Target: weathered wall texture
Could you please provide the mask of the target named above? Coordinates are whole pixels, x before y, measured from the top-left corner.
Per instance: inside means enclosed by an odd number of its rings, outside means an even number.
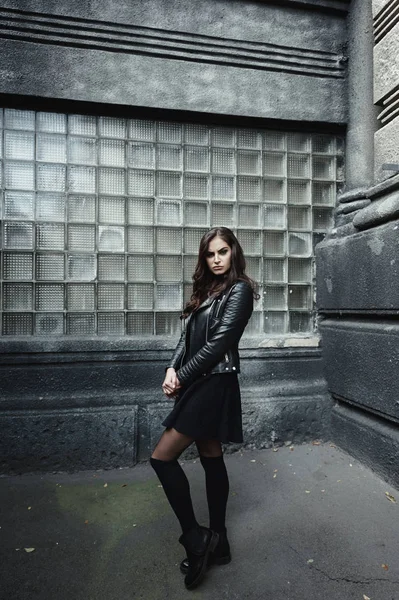
[[[183,114],[213,122],[224,116],[237,124],[254,117],[260,127],[292,123],[295,128],[329,129],[346,125],[347,114],[345,42],[347,0],[293,0],[262,2],[242,0],[162,0],[110,2],[106,0],[2,1],[0,11],[0,97],[6,105],[52,109],[62,100],[65,112],[80,110],[117,115],[121,107],[131,115],[156,109],[175,116]],[[172,339],[137,340],[132,338],[83,340],[1,340],[0,368],[0,419],[1,469],[14,471],[127,466],[148,456],[162,429],[160,423],[167,408],[160,389],[163,367],[176,341]],[[259,341],[243,340],[242,369],[243,413],[246,442],[264,446],[284,441],[298,442],[327,435],[331,405],[322,375],[320,348],[280,348],[260,348]]]

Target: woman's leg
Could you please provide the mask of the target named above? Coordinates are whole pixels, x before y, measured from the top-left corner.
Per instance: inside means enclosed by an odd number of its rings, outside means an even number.
[[[178,519],[184,533],[185,533],[199,526],[195,517],[190,492],[190,488],[188,480],[184,472],[177,459],[181,454],[193,441],[193,439],[171,428],[165,430],[157,444],[153,452],[150,462],[158,476],[168,500]]]
[[[205,471],[206,483],[206,489],[209,512],[209,528],[219,533],[226,531],[225,524],[227,503],[229,492],[229,481],[222,450],[221,443],[217,440],[197,440],[196,443],[200,456],[201,463]]]

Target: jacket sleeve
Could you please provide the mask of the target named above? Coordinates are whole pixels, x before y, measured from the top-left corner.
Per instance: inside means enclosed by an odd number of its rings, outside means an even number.
[[[248,322],[253,310],[253,293],[251,287],[245,282],[240,281],[235,286],[227,300],[224,310],[219,322],[212,331],[208,340],[200,350],[181,368],[177,372],[177,376],[180,383],[184,383],[189,380],[195,379],[221,360],[226,352],[234,345],[238,343]]]
[[[169,362],[165,368],[165,372],[168,368],[172,368],[176,369],[181,359],[184,352],[185,346],[185,336],[186,332],[184,328],[181,334],[180,338],[171,358]]]

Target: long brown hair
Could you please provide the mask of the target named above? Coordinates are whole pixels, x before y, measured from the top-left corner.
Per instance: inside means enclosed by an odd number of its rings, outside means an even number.
[[[246,281],[252,288],[255,300],[258,300],[260,296],[257,292],[257,284],[245,274],[246,263],[241,245],[234,234],[229,228],[223,227],[215,227],[206,232],[201,239],[200,242],[197,264],[193,276],[193,292],[190,299],[184,308],[180,318],[184,318],[192,312],[208,297],[212,295],[217,295],[234,284],[238,280]],[[209,268],[206,259],[209,244],[215,237],[219,237],[231,247],[231,266],[227,273],[222,277],[215,276]]]

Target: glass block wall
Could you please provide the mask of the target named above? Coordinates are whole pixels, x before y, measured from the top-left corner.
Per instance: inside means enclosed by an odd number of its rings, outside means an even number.
[[[246,253],[249,275],[259,282],[261,294],[246,334],[279,334],[313,331],[313,248],[331,224],[337,186],[343,177],[343,143],[337,136],[142,120],[5,109],[0,112],[2,294],[1,317],[2,335],[158,335],[179,333],[181,325],[178,315],[191,290],[190,283],[202,234],[213,225],[227,226],[235,231]]]

